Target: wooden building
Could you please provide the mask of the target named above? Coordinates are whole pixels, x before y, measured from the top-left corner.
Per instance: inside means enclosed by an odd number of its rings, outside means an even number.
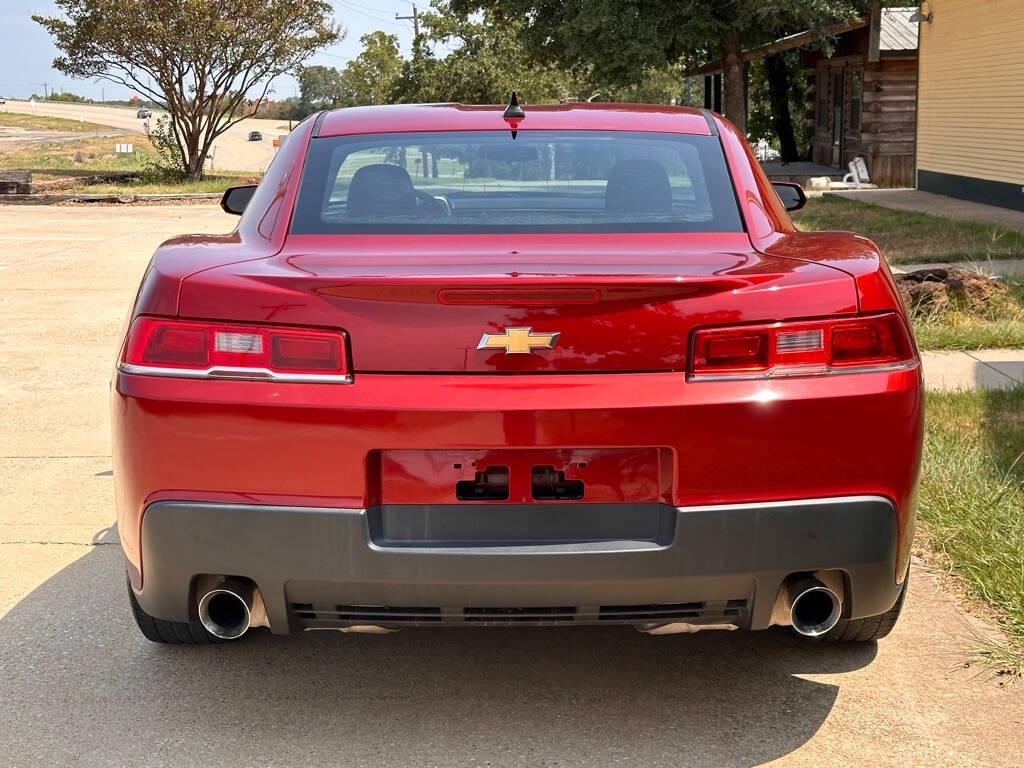
[[[744,60],[749,62],[783,51],[799,49],[801,64],[810,74],[805,112],[810,142],[809,160],[819,166],[834,169],[837,176],[846,172],[849,162],[857,156],[864,158],[872,182],[884,187],[909,187],[914,185],[916,138],[916,102],[918,55],[917,47],[918,23],[909,21],[916,7],[882,8],[865,18],[832,27],[829,31],[834,40],[834,51],[827,57],[812,48],[815,37],[809,32],[794,34],[767,45],[744,52]],[[721,64],[711,61],[698,71],[705,76],[705,107],[718,110],[721,104]],[[799,120],[802,116],[794,113],[793,120]]]
[[[828,58],[807,49],[801,50],[801,63],[814,73],[809,83],[806,120],[811,138],[811,162],[844,169],[854,157],[864,157],[872,182],[884,187],[913,187],[916,141],[916,98],[918,70],[918,24],[909,20],[915,8],[881,8],[877,30],[867,21],[838,35],[832,55]]]
[[[920,84],[918,96],[918,121],[917,184],[920,189],[1024,211],[1024,0],[932,0],[921,4],[925,17],[920,26]]]

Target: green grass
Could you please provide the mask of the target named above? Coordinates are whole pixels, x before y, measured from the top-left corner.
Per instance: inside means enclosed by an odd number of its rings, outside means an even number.
[[[915,335],[920,348],[931,350],[964,350],[994,348],[1024,349],[1024,283],[1008,280],[1008,294],[992,298],[981,310],[970,311],[964,307],[953,307],[941,312],[931,312],[924,310],[911,313]]]
[[[923,467],[919,498],[919,539],[961,581],[972,596],[987,603],[1005,618],[1005,628],[1012,642],[1006,647],[993,646],[982,650],[982,655],[1003,665],[1017,675],[1024,671],[1024,456],[1024,387],[1012,391],[928,393]]]
[[[255,183],[259,181],[259,174],[220,174],[215,176],[208,176],[200,181],[160,182],[134,182],[128,183],[83,185],[71,191],[84,194],[126,195],[159,194],[222,193],[227,187]]]
[[[1024,232],[983,223],[955,220],[923,213],[884,208],[877,205],[826,195],[810,199],[804,209],[794,215],[794,222],[801,229],[811,231],[835,229],[853,231],[872,239],[890,264],[901,264],[964,261],[984,262],[991,259],[1024,258]]]
[[[35,181],[41,181],[48,177],[61,177],[109,172],[136,172],[140,170],[144,162],[155,155],[155,151],[146,137],[138,134],[128,134],[104,137],[91,137],[65,142],[46,142],[0,154],[0,168],[31,170]],[[131,143],[136,151],[131,154],[115,154],[115,146],[119,143]]]
[[[0,112],[0,127],[6,127],[19,128],[27,130],[47,130],[78,133],[83,132],[109,132],[116,129],[104,125],[61,118],[37,115],[6,112]]]
[[[257,182],[260,174],[246,173],[235,174],[225,173],[209,176],[200,181],[151,181],[146,179],[130,178],[123,181],[92,183],[95,177],[110,174],[139,174],[155,158],[156,152],[146,137],[137,133],[105,137],[90,137],[64,142],[47,142],[0,154],[0,169],[31,170],[34,185],[39,192],[125,195],[221,192],[228,186]],[[132,154],[116,154],[114,150],[117,143],[132,143],[135,150]]]

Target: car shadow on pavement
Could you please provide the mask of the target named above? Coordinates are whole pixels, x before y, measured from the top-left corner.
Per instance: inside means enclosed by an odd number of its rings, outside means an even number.
[[[790,753],[814,736],[835,703],[838,686],[801,677],[848,672],[866,666],[876,655],[876,645],[834,645],[805,642],[786,631],[720,632],[653,637],[625,628],[414,629],[380,637],[323,632],[279,637],[257,629],[237,643],[202,647],[158,646],[143,640],[130,617],[116,535],[107,532],[96,547],[27,594],[0,622],[0,750],[15,765],[321,765],[606,765],[620,760],[643,766],[754,766]]]

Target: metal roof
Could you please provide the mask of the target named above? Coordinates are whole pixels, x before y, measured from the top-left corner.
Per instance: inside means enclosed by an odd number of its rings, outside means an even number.
[[[879,45],[879,51],[916,51],[918,47],[918,40],[919,24],[910,21],[910,16],[916,11],[915,7],[882,8],[880,24]]]

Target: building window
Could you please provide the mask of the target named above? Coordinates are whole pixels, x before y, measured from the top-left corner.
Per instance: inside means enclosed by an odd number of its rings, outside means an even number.
[[[829,85],[829,79],[827,75],[827,70],[820,68],[817,71],[817,124],[820,129],[827,129],[828,125],[828,107]]]
[[[861,111],[862,97],[863,73],[861,67],[856,67],[852,69],[851,77],[850,104],[850,130],[861,130]]]

